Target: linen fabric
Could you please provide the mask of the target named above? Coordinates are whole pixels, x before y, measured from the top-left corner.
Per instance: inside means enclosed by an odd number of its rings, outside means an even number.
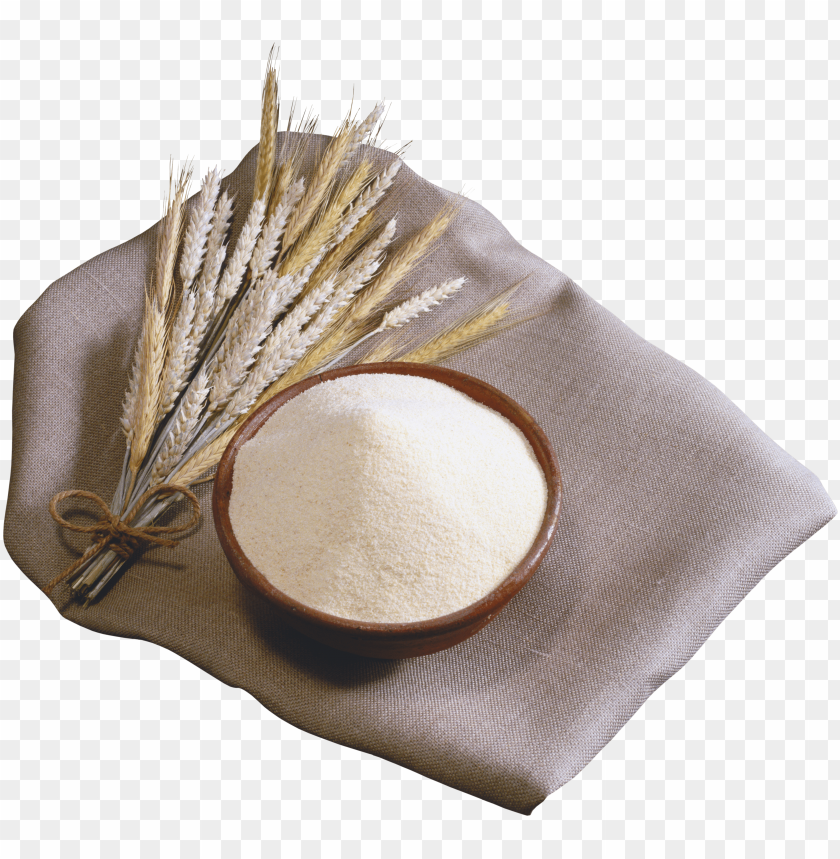
[[[175,549],[151,549],[115,582],[103,600],[84,610],[59,586],[50,597],[64,618],[98,632],[144,639],[170,649],[231,686],[243,688],[279,717],[315,735],[380,756],[498,805],[526,814],[582,769],[621,728],[655,689],[683,666],[727,615],[769,570],[836,515],[818,478],[781,449],[709,382],[637,335],[552,266],[522,248],[493,216],[477,204],[467,201],[432,255],[400,288],[405,295],[463,274],[469,282],[459,295],[412,324],[412,333],[438,327],[529,274],[516,299],[518,310],[539,316],[447,362],[500,388],[531,412],[554,445],[565,489],[557,537],[539,571],[498,618],[473,638],[443,653],[404,661],[382,662],[337,652],[282,626],[270,606],[241,586],[224,557],[213,527],[208,483],[197,488],[204,519]],[[154,266],[154,227],[58,279],[21,318],[15,329],[12,469],[5,526],[5,545],[24,574],[42,588],[86,547],[82,536],[59,529],[48,513],[49,499],[59,490],[87,488],[111,500],[126,448],[118,421],[142,316],[144,287]],[[451,196],[402,166],[382,215],[399,212],[397,245],[426,223]],[[223,183],[240,201],[230,240],[235,241],[251,198],[257,149],[252,150]],[[310,172],[327,138],[313,138],[305,164]],[[367,147],[363,155],[383,167],[394,155]]]

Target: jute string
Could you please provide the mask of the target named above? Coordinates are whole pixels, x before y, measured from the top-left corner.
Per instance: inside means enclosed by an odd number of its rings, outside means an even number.
[[[150,545],[173,547],[179,542],[163,535],[184,532],[194,526],[200,518],[200,504],[195,494],[188,487],[178,484],[161,484],[148,490],[124,517],[112,513],[107,504],[96,493],[83,490],[72,490],[57,493],[50,501],[49,508],[52,518],[61,526],[75,532],[90,534],[94,541],[81,557],[72,563],[46,586],[45,592],[48,596],[55,586],[64,581],[89,560],[107,547],[119,557],[125,559]],[[130,524],[144,504],[156,495],[166,496],[181,492],[190,502],[193,509],[192,519],[186,524],[164,526],[151,525],[135,527]],[[78,525],[64,519],[58,511],[58,504],[64,500],[72,497],[89,499],[101,508],[104,515],[93,525]]]

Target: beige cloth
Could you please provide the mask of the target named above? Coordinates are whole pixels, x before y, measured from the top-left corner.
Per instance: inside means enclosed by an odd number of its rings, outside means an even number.
[[[470,287],[421,322],[434,325],[531,272],[521,295],[521,306],[544,315],[449,362],[487,381],[516,399],[541,423],[556,451],[566,492],[557,537],[541,569],[498,619],[474,638],[448,651],[412,660],[381,662],[335,652],[284,627],[266,604],[241,586],[226,562],[213,529],[209,485],[198,488],[205,517],[176,550],[152,549],[119,580],[102,602],[84,610],[68,600],[66,587],[57,588],[52,598],[63,616],[94,631],[155,641],[229,684],[246,690],[278,716],[311,733],[388,759],[478,797],[525,814],[579,772],[617,732],[656,688],[685,664],[732,609],[770,569],[836,514],[817,478],[775,444],[717,389],[683,364],[643,340],[554,268],[522,248],[493,216],[468,202],[436,252],[406,286],[421,287],[464,274]],[[26,575],[41,588],[85,546],[79,536],[58,530],[46,509],[53,493],[78,487],[111,498],[125,451],[118,418],[141,316],[144,284],[152,268],[154,237],[150,230],[63,276],[26,312],[16,327],[12,470],[5,529],[7,550]],[[402,167],[390,206],[400,213],[399,236],[409,236],[451,196]],[[226,181],[242,203],[232,234],[238,234],[251,193],[256,157],[254,149]],[[371,149],[367,154],[383,165],[393,156]]]

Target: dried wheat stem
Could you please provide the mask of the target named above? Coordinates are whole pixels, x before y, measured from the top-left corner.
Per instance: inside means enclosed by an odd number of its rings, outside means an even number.
[[[393,360],[393,356],[406,346],[396,337],[391,336],[379,343],[369,352],[357,361],[358,364],[375,363],[383,362]],[[372,334],[363,336],[354,346],[358,345],[369,336],[376,332],[370,333]]]

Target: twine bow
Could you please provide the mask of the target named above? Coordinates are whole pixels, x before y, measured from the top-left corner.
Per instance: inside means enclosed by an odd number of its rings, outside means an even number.
[[[81,557],[72,563],[46,586],[45,592],[48,596],[54,587],[70,576],[86,562],[107,547],[119,557],[125,559],[149,545],[175,547],[179,541],[163,536],[185,531],[194,526],[200,518],[200,505],[196,495],[185,486],[178,484],[161,484],[148,490],[137,502],[128,514],[123,517],[111,512],[108,506],[96,493],[83,490],[72,490],[57,493],[50,501],[49,510],[53,519],[61,526],[75,532],[90,534],[94,541]],[[144,504],[156,495],[166,496],[181,492],[190,502],[193,509],[193,515],[189,522],[182,525],[160,526],[151,525],[135,527],[130,524]],[[76,525],[63,518],[56,507],[60,502],[71,497],[86,498],[97,504],[103,512],[102,517],[93,525]]]

